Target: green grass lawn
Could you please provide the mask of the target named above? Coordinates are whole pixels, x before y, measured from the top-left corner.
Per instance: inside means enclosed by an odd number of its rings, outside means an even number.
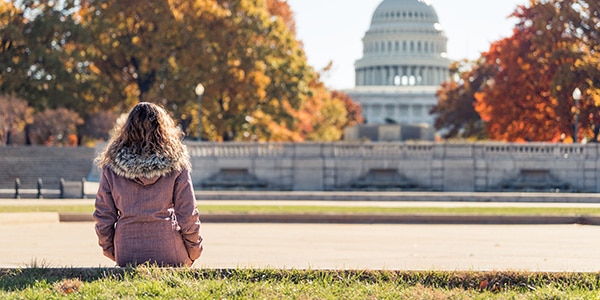
[[[213,270],[185,269],[165,269],[148,266],[133,268],[107,269],[98,268],[82,269],[69,268],[59,269],[39,267],[0,270],[0,299],[209,299],[597,299],[600,295],[600,273],[548,273],[500,272],[387,271],[315,270],[235,269]]]
[[[600,208],[566,207],[449,207],[377,207],[337,206],[323,206],[299,205],[291,206],[285,205],[281,206],[277,205],[199,205],[198,208],[201,214],[216,214],[237,213],[241,214],[262,213],[266,214],[271,213],[307,214],[305,213],[324,214],[384,214],[388,213],[399,214],[452,214],[475,215],[557,215],[578,216],[582,215],[591,216],[595,216],[600,215]],[[0,205],[0,213],[13,212],[53,212],[76,213],[92,213],[94,209],[93,203],[88,205],[45,205],[33,206],[25,205],[21,206],[17,205]]]

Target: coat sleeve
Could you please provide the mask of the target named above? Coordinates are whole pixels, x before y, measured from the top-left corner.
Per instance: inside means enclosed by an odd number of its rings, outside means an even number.
[[[95,206],[95,210],[93,216],[95,220],[95,230],[98,237],[99,244],[103,250],[103,254],[114,261],[115,260],[114,241],[115,225],[118,219],[118,211],[116,207],[112,196],[111,187],[106,175],[107,170],[103,168],[98,191],[96,195]]]
[[[188,253],[189,258],[193,261],[199,258],[203,249],[202,244],[202,238],[200,235],[200,225],[199,214],[197,209],[195,195],[189,170],[183,170],[176,180],[174,190],[174,196],[173,200],[174,208],[181,234]]]

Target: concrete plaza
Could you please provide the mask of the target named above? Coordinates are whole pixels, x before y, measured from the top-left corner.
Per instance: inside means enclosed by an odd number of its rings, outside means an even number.
[[[519,270],[542,271],[584,271],[595,272],[600,270],[600,226],[566,225],[415,225],[371,224],[286,224],[264,223],[214,223],[204,222],[202,227],[205,249],[203,255],[193,266],[199,268],[260,268],[331,269],[442,270]],[[92,222],[60,222],[57,213],[0,213],[0,267],[25,267],[35,265],[55,267],[86,267],[113,266],[112,262],[102,256],[94,231]]]

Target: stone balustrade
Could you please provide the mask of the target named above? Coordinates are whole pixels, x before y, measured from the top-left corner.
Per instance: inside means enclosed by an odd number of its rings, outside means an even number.
[[[435,143],[431,142],[409,143],[396,142],[384,143],[380,142],[296,143],[217,143],[188,141],[187,143],[193,166],[192,178],[196,189],[244,189],[310,191],[388,190],[465,191],[541,191],[600,192],[600,166],[599,143],[582,145],[539,143]],[[87,180],[93,182],[99,180],[99,172],[92,162],[94,155],[107,145],[100,144],[95,148],[0,147],[0,188],[14,189],[15,178],[20,178],[23,189],[34,189],[37,178],[42,178],[46,186],[58,186],[60,178],[70,181],[78,181],[87,174]]]
[[[575,145],[569,144],[528,143],[374,143],[223,143],[187,142],[194,169],[193,179],[196,186],[225,170],[244,170],[264,182],[272,189],[301,191],[346,190],[359,178],[364,183],[366,174],[387,174],[395,170],[398,174],[423,190],[444,191],[491,191],[511,188],[511,180],[521,180],[514,187],[528,188],[526,184],[542,178],[556,178],[556,186],[569,186],[569,191],[582,192],[600,192],[598,144]],[[531,188],[547,187],[550,192],[553,188],[553,182],[536,182]],[[537,176],[528,179],[522,176]]]

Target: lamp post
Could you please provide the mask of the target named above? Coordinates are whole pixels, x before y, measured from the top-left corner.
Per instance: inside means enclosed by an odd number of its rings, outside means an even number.
[[[582,94],[580,89],[579,88],[575,88],[572,94],[575,104],[575,116],[574,121],[575,119],[574,126],[574,138],[573,136],[574,143],[578,143],[578,113],[579,115],[578,108],[578,102],[581,98]]]
[[[197,140],[200,141],[202,140],[201,136],[202,128],[202,119],[201,121],[202,115],[201,109],[202,97],[203,95],[205,90],[204,86],[200,83],[195,87],[195,92],[197,96],[198,104],[198,112],[197,110],[198,116],[198,125],[197,130],[198,128],[198,133]]]

